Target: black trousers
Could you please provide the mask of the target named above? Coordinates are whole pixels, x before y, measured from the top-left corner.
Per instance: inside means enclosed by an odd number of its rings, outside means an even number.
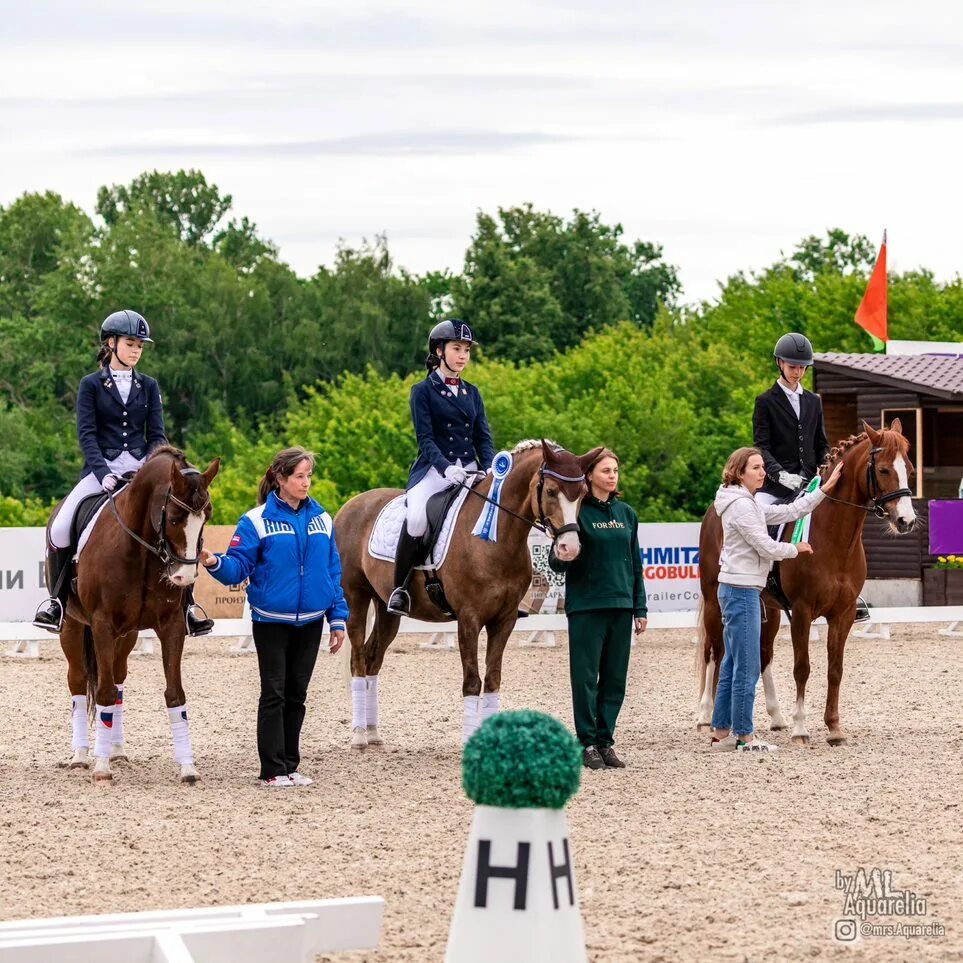
[[[299,739],[304,718],[307,690],[317,659],[323,625],[323,618],[299,627],[253,621],[253,637],[257,653],[261,687],[257,718],[257,743],[260,762],[260,778],[265,779],[295,772],[300,764]]]

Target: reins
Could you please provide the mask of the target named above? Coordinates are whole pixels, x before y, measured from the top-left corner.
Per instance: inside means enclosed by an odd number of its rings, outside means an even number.
[[[870,458],[866,472],[867,486],[872,505],[856,503],[837,498],[828,493],[824,493],[825,498],[835,503],[862,510],[867,513],[871,513],[884,520],[887,514],[883,506],[889,502],[904,497],[913,497],[913,491],[908,488],[900,488],[888,493],[880,494],[876,463],[876,457],[884,448],[874,447],[870,449]]]
[[[116,521],[123,531],[157,558],[169,572],[173,563],[188,565],[197,565],[200,561],[200,554],[193,558],[183,557],[175,552],[166,534],[167,504],[172,502],[192,515],[202,513],[210,503],[210,494],[206,493],[205,501],[199,509],[194,509],[173,495],[172,489],[168,487],[161,513],[160,525],[154,529],[158,537],[157,545],[152,545],[129,528],[122,519],[116,505],[113,492],[108,492],[108,501]],[[180,469],[183,475],[200,474],[199,470],[194,468]],[[205,521],[198,539],[198,551],[203,548],[203,530]]]

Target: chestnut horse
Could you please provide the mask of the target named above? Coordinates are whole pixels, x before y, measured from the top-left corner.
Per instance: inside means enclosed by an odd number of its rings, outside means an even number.
[[[185,635],[184,590],[196,580],[204,526],[212,513],[208,489],[220,466],[216,458],[203,473],[189,465],[181,451],[167,445],[154,450],[129,484],[100,512],[78,561],[76,585],[69,598],[60,640],[68,665],[68,685],[73,701],[73,757],[69,768],[89,768],[88,706],[95,721],[94,780],[112,779],[111,760],[126,759],[123,729],[123,692],[128,660],[140,629],[153,629],[160,639],[166,683],[165,695],[181,782],[194,783],[197,779],[188,728],[181,664]]]
[[[467,497],[459,515],[445,561],[437,572],[456,617],[463,673],[464,721],[462,738],[466,740],[487,716],[499,711],[503,651],[518,618],[518,607],[532,580],[532,568],[527,538],[531,527],[541,527],[554,538],[556,552],[564,561],[576,558],[580,550],[577,520],[578,507],[587,491],[584,472],[601,449],[578,456],[543,440],[520,442],[513,451],[513,464],[501,491],[497,541],[487,541],[471,535],[494,481],[487,477]],[[335,519],[336,538],[343,568],[342,583],[350,612],[347,624],[350,649],[353,712],[351,745],[356,748],[383,744],[378,729],[378,678],[387,649],[399,631],[400,617],[388,612],[386,602],[393,588],[393,563],[371,557],[368,551],[369,536],[383,506],[403,492],[392,489],[378,489],[359,494],[342,506]],[[416,570],[409,584],[412,618],[442,623],[451,619],[428,599],[423,575]],[[478,637],[483,626],[488,632],[483,696],[478,663]],[[371,603],[375,608],[373,627],[366,640],[367,616]]]
[[[855,617],[856,601],[865,580],[867,570],[862,534],[867,511],[887,519],[894,534],[908,534],[916,522],[909,483],[913,470],[899,419],[894,420],[889,430],[876,431],[864,422],[865,432],[841,442],[831,453],[819,471],[825,478],[840,458],[845,466],[834,490],[812,513],[810,541],[814,554],[780,562],[782,586],[792,605],[791,629],[796,695],[791,738],[795,745],[808,745],[811,741],[806,721],[805,692],[810,672],[809,647],[811,622],[824,615],[828,624],[828,687],[824,719],[829,745],[841,745],[846,739],[839,720],[839,696],[845,644]],[[703,518],[700,534],[700,566],[703,603],[701,611],[702,642],[698,647],[699,702],[696,719],[699,730],[709,726],[724,648],[722,620],[717,591],[723,525],[713,506]],[[761,635],[761,662],[766,702],[773,730],[788,728],[778,705],[771,669],[774,642],[783,610],[766,591],[762,596],[766,616]],[[793,527],[788,524],[782,540],[788,541]]]

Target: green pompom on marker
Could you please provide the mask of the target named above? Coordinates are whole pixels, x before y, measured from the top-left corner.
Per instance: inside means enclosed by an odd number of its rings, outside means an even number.
[[[501,712],[488,718],[466,744],[463,754],[463,787],[467,796],[479,805],[509,808],[541,808],[562,809],[579,788],[581,774],[581,746],[561,722],[545,714],[530,710]]]

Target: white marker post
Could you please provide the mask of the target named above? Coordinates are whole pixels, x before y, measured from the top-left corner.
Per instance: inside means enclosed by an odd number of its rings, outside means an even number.
[[[488,963],[493,960],[533,963],[586,963],[587,955],[564,805],[578,787],[581,774],[581,747],[559,721],[534,711],[502,712],[486,721],[466,745],[463,760],[463,787],[476,804],[445,957],[446,963]]]

